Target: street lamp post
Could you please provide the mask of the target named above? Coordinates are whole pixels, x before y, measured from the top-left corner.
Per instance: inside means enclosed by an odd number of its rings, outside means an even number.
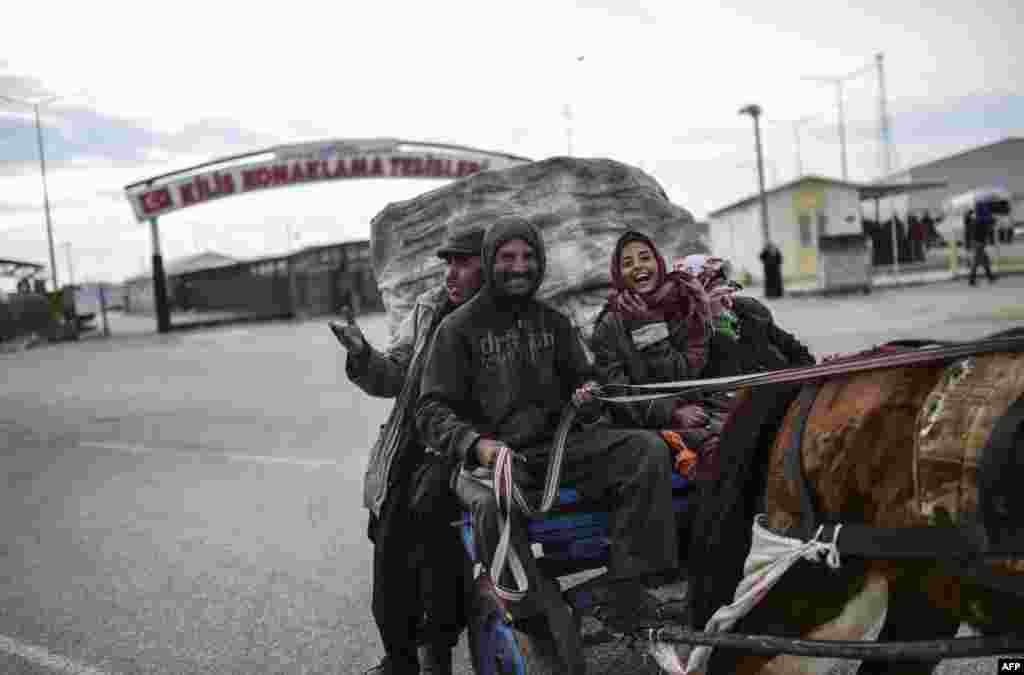
[[[44,207],[49,253],[53,291],[58,289],[58,278],[54,246],[46,176],[46,169],[44,148],[39,111],[40,106],[56,101],[62,97],[54,96],[35,102],[26,101],[5,96],[0,96],[2,100],[13,103],[30,106],[33,108],[36,129],[42,180],[44,201]]]
[[[795,145],[797,174],[795,175],[798,179],[803,176],[804,171],[803,170],[801,151],[800,128],[808,122],[813,120],[817,116],[808,116],[795,121],[793,125]]]
[[[760,106],[755,104],[750,104],[740,109],[738,114],[746,114],[752,117],[754,125],[756,154],[757,160],[759,195],[763,243],[767,244],[771,240],[764,180],[764,172],[759,120],[762,110]]]
[[[74,286],[74,279],[72,261],[72,251],[71,253],[72,246],[71,242],[65,242],[61,245],[65,252],[66,262],[68,270],[68,283],[70,286]]]
[[[566,121],[567,152],[567,156],[572,156],[573,152],[573,131],[572,124],[573,126],[572,112],[570,104],[565,104],[563,111],[563,116]]]
[[[890,134],[888,122],[886,93],[884,76],[883,53],[878,53],[875,58],[876,62],[878,83],[879,85],[879,122],[881,138],[882,167],[882,175],[883,179],[888,177],[891,171]]]

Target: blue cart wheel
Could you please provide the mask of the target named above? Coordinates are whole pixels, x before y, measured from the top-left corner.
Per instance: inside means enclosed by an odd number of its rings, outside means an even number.
[[[474,606],[474,612],[470,622],[468,634],[470,652],[476,675],[554,675],[561,672],[554,646],[549,639],[533,636],[512,625],[490,599],[485,597],[477,590]]]

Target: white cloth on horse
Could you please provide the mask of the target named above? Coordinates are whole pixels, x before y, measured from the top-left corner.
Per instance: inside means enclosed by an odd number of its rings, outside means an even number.
[[[835,544],[841,525],[837,526],[831,543],[824,543],[818,540],[823,528],[819,527],[813,539],[809,541],[782,536],[771,531],[763,524],[766,514],[758,514],[754,519],[751,549],[744,564],[744,577],[737,587],[734,603],[718,608],[705,627],[705,632],[724,632],[730,629],[756,606],[785,573],[800,559],[826,563],[834,569],[840,566],[839,551]],[[702,672],[711,656],[712,646],[700,645],[691,650],[686,667],[686,674]]]

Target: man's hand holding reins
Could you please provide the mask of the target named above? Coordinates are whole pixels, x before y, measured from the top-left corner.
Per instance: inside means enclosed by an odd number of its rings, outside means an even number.
[[[476,444],[476,450],[477,460],[481,466],[488,467],[494,466],[496,462],[499,451],[506,445],[500,441],[486,438],[480,438]]]
[[[594,396],[600,385],[595,381],[588,381],[576,389],[572,397],[572,402],[578,409],[594,402]]]

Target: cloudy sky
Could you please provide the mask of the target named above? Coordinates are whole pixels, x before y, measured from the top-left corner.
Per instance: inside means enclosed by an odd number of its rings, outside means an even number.
[[[1014,0],[982,0],[972,3],[860,0],[856,3],[743,0],[637,3],[631,0],[419,2],[195,2],[184,0],[143,8],[137,2],[17,2],[0,27],[0,95],[11,97],[66,96],[42,110],[53,226],[61,281],[67,280],[64,243],[69,242],[75,279],[120,279],[144,270],[150,251],[148,228],[134,220],[123,186],[160,173],[224,156],[279,144],[334,138],[390,137],[467,145],[540,159],[569,152],[579,156],[609,157],[642,167],[660,181],[674,201],[700,216],[757,189],[751,120],[736,113],[747,102],[762,105],[767,183],[790,181],[798,170],[794,123],[798,120],[803,171],[841,176],[836,121],[836,88],[802,78],[844,75],[868,68],[845,83],[850,179],[879,178],[878,87],[873,55],[883,52],[895,167],[903,167],[1024,132],[1024,44]],[[385,204],[437,187],[437,181],[386,179],[295,187],[236,197],[180,211],[160,220],[166,259],[209,249],[245,257],[286,249],[290,226],[299,245],[369,236],[369,221]],[[36,139],[31,109],[0,102],[0,256],[48,261]]]

